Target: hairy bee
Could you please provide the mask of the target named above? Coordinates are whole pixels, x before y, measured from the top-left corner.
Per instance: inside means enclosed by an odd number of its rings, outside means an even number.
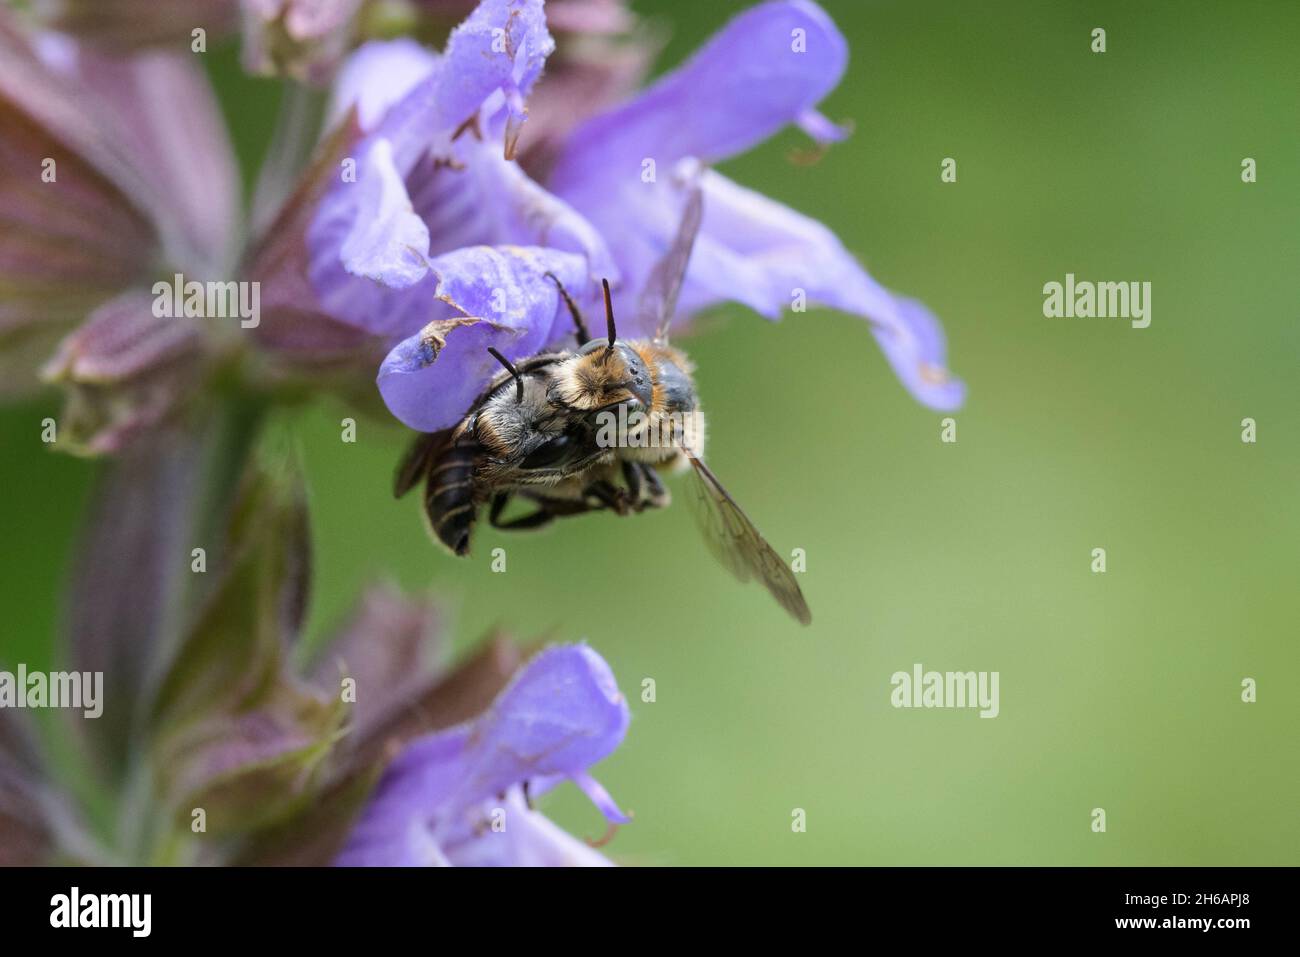
[[[620,495],[591,468],[612,455],[598,444],[582,418],[568,415],[549,400],[550,368],[568,353],[539,354],[515,366],[493,349],[492,353],[505,369],[475,401],[456,427],[418,437],[396,471],[394,491],[399,498],[424,478],[424,513],[432,535],[457,556],[466,556],[481,507],[490,504],[489,519],[494,526],[505,529],[537,528],[558,517],[621,504]],[[509,521],[501,518],[512,496],[519,493],[537,503],[535,512]]]
[[[502,529],[537,528],[559,517],[607,509],[623,515],[668,505],[671,498],[657,470],[687,471],[694,477],[696,513],[708,544],[719,560],[743,582],[756,577],[792,616],[807,625],[812,616],[790,567],[773,550],[703,460],[704,424],[689,358],[668,344],[667,334],[703,212],[699,186],[691,190],[675,241],[651,274],[639,304],[640,315],[655,332],[651,339],[622,340],[617,337],[608,283],[604,281],[607,339],[592,340],[575,302],[553,276],[574,320],[578,350],[541,354],[514,366],[492,349],[505,368],[453,429],[419,438],[397,471],[395,490],[400,497],[422,477],[426,478],[425,512],[434,536],[457,555],[466,555],[479,509],[490,501],[490,522]],[[503,512],[514,494],[530,499],[537,508],[523,517],[504,521]]]
[[[608,328],[607,343],[588,342],[573,354],[549,367],[551,403],[569,411],[571,422],[582,423],[584,435],[594,435],[599,447],[614,449],[613,462],[600,461],[606,473],[616,463],[625,484],[625,507],[632,512],[666,505],[671,501],[657,470],[689,471],[694,480],[693,502],[702,533],[718,560],[743,582],[756,577],[791,615],[805,625],[811,622],[811,613],[790,567],[778,556],[704,461],[705,422],[693,377],[694,367],[684,353],[668,344],[667,335],[702,215],[702,197],[698,186],[692,189],[674,242],[649,277],[638,308],[643,326],[655,329],[651,339],[621,340],[616,335],[608,282],[603,284]],[[579,330],[584,328],[573,301],[565,297]]]

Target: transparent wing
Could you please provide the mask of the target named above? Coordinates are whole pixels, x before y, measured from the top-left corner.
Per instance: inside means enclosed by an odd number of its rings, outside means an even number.
[[[718,560],[742,582],[757,578],[780,604],[800,623],[806,625],[811,622],[811,613],[792,571],[761,535],[707,466],[693,455],[687,453],[693,469],[695,491],[694,500],[696,516],[705,540]]]
[[[639,328],[655,328],[655,340],[665,340],[671,323],[696,236],[702,219],[702,192],[697,178],[692,181],[677,233],[669,249],[653,268],[638,303]]]

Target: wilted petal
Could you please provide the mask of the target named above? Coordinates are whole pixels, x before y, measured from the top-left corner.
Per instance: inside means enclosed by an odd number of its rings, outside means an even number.
[[[41,373],[46,380],[63,386],[68,403],[60,420],[59,447],[78,454],[101,454],[120,450],[145,431],[159,423],[190,396],[202,382],[206,337],[199,320],[187,318],[158,318],[152,313],[153,298],[143,290],[124,293],[95,310],[85,322],[65,339]]]
[[[549,648],[530,661],[484,716],[470,724],[411,743],[390,765],[338,861],[343,864],[381,865],[431,863],[463,855],[466,860],[479,857],[468,847],[473,841],[487,839],[483,831],[490,800],[532,779],[581,775],[616,748],[625,734],[629,718],[628,708],[607,665],[593,650],[581,645]]]
[[[486,348],[493,346],[510,359],[533,355],[571,331],[571,321],[555,283],[545,275],[548,271],[557,276],[574,297],[584,297],[589,287],[586,261],[581,257],[546,249],[473,247],[446,254],[430,262],[442,315],[393,347],[380,369],[378,381],[381,394],[392,413],[411,428],[431,432],[455,423],[500,368]]]
[[[75,35],[89,42],[121,54],[146,46],[191,44],[195,29],[204,29],[207,41],[213,41],[233,28],[237,20],[239,0],[33,0],[34,13],[47,28]]]
[[[643,159],[652,158],[662,169],[687,156],[711,163],[743,152],[809,112],[837,85],[847,63],[847,43],[827,14],[809,0],[778,0],[749,9],[733,19],[685,64],[671,72],[627,104],[596,117],[574,130],[569,148],[557,164],[552,183],[563,195],[590,178],[640,181]]]
[[[282,73],[304,82],[321,82],[328,79],[350,45],[352,34],[352,23],[361,5],[361,0],[243,0],[243,59],[245,68],[251,72],[267,75]]]

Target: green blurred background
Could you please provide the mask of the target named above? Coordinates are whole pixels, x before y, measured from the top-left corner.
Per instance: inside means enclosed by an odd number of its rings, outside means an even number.
[[[880,281],[925,300],[946,323],[952,367],[971,387],[954,445],[940,444],[940,415],[917,405],[895,381],[861,320],[817,310],[771,325],[735,305],[717,310],[688,341],[711,422],[711,464],[781,552],[804,547],[813,627],[794,626],[758,587],[737,585],[707,557],[685,506],[622,521],[593,516],[526,537],[481,530],[474,560],[453,563],[428,543],[413,501],[392,501],[387,480],[406,437],[398,426],[363,418],[357,445],[338,441],[344,406],[327,400],[295,414],[311,486],[317,557],[311,640],[329,633],[367,580],[388,577],[414,589],[432,587],[452,613],[455,644],[466,649],[497,624],[523,637],[586,638],[611,662],[635,714],[626,743],[596,773],[635,818],[608,849],[623,862],[647,864],[1298,864],[1297,570],[1300,566],[1297,249],[1300,159],[1300,6],[1289,3],[830,2],[825,4],[851,41],[850,70],[824,112],[856,123],[855,135],[809,168],[787,160],[807,140],[792,130],[722,168],[728,174],[830,224]],[[6,658],[49,667],[70,550],[95,466],[45,451],[37,423],[58,408],[55,397],[0,413],[6,462],[0,521],[8,545],[0,590]],[[889,677],[918,661],[928,669],[1001,672],[1001,715],[992,721],[958,710],[894,710]],[[1119,320],[1043,318],[1042,285],[1069,272],[1082,279],[1151,281],[1153,324],[1140,331]],[[247,169],[255,168],[274,117],[273,87],[237,76],[229,51],[213,58]],[[658,68],[678,62],[741,4],[640,3],[641,12],[673,31]],[[579,834],[598,834],[602,822],[573,788],[545,798],[544,809]],[[1090,573],[1092,548],[1108,549],[1108,573]],[[1258,420],[1258,444],[1241,443],[1241,418]],[[490,572],[491,549],[507,547],[508,573]],[[1240,702],[1242,678],[1258,680],[1258,703]],[[958,160],[958,182],[940,183],[942,158]],[[1258,183],[1241,183],[1240,162],[1257,159]],[[1108,833],[1090,831],[1092,808],[1106,808]],[[1107,29],[1107,53],[1089,52],[1095,26]],[[791,809],[807,810],[807,833],[792,833]],[[657,682],[657,702],[639,700],[645,677]]]

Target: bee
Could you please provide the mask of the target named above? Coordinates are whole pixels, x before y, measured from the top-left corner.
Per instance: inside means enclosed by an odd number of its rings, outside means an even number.
[[[501,529],[536,529],[558,517],[606,507],[622,508],[622,496],[592,468],[613,456],[601,448],[581,417],[569,416],[549,401],[549,369],[569,355],[563,352],[540,354],[514,365],[495,349],[488,350],[505,369],[473,403],[461,421],[452,428],[419,436],[397,468],[393,493],[399,498],[424,479],[423,512],[431,535],[455,555],[467,556],[481,507],[488,504],[490,524]],[[507,521],[502,517],[513,496],[520,494],[537,504],[533,513]]]
[[[625,485],[623,509],[634,512],[667,506],[671,499],[657,471],[689,472],[693,480],[692,501],[703,536],[718,560],[740,580],[758,579],[791,616],[808,625],[812,615],[791,569],[771,547],[703,459],[706,429],[693,376],[694,366],[683,352],[669,345],[667,336],[702,215],[702,190],[691,188],[675,240],[650,274],[638,305],[641,327],[655,329],[650,339],[622,340],[616,335],[609,284],[602,282],[609,338],[605,343],[589,341],[573,354],[549,366],[549,398],[603,448],[613,448],[613,460],[599,463],[606,478],[616,465]],[[578,328],[584,328],[573,300],[563,295]]]
[[[705,430],[690,360],[666,339],[702,215],[702,197],[698,185],[691,189],[675,240],[652,271],[637,309],[654,334],[650,339],[623,340],[617,336],[608,281],[602,281],[607,329],[605,340],[592,339],[578,307],[556,277],[552,276],[573,319],[578,346],[575,351],[543,353],[515,365],[490,348],[505,370],[472,405],[458,426],[418,438],[396,472],[395,492],[399,497],[425,477],[425,512],[433,536],[457,555],[466,555],[480,508],[490,502],[489,521],[500,529],[538,528],[560,517],[607,509],[621,515],[667,506],[672,499],[659,474],[661,469],[693,475],[693,501],[704,538],[719,561],[743,582],[756,578],[796,620],[808,625],[812,616],[792,571],[767,542],[703,460]],[[515,495],[530,499],[534,512],[508,521],[502,515]]]

